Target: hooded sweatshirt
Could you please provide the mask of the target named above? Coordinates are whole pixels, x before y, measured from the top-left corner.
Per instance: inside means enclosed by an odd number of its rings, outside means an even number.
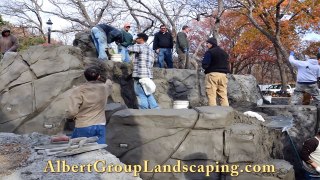
[[[298,71],[297,76],[297,82],[300,83],[315,83],[317,82],[317,78],[320,77],[320,67],[318,61],[315,59],[308,59],[307,61],[303,61],[295,60],[294,56],[290,55],[289,57],[289,61],[292,65],[296,67]]]
[[[18,42],[17,38],[10,34],[10,35],[6,37],[4,35],[5,32],[9,32],[10,33],[10,30],[6,29],[2,31],[2,37],[0,39],[0,49],[1,53],[9,52],[13,51],[11,52],[16,52],[18,48]]]

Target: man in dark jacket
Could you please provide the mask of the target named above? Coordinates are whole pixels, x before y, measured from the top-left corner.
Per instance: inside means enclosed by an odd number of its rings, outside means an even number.
[[[154,39],[153,46],[153,50],[155,50],[158,55],[158,63],[160,68],[163,68],[164,66],[164,60],[166,63],[168,68],[173,68],[172,54],[173,44],[173,38],[171,33],[169,32],[168,31],[165,25],[161,25],[160,27],[160,31],[159,32],[155,34]]]
[[[122,57],[122,61],[128,63],[130,63],[130,58],[129,53],[127,47],[131,45],[132,45],[133,41],[133,36],[128,32],[131,27],[132,26],[128,23],[126,23],[125,22],[124,27],[121,31],[123,35],[123,39],[124,41],[120,44],[118,46],[119,53],[120,53]]]
[[[91,33],[92,39],[96,48],[97,54],[98,54],[98,58],[102,60],[107,60],[109,59],[106,53],[106,48],[108,48],[108,44],[113,43],[111,42],[122,43],[123,41],[123,37],[121,31],[113,27],[106,24],[99,24],[97,25],[91,29]]]
[[[186,64],[186,59],[189,52],[189,43],[187,38],[187,34],[190,30],[190,28],[186,25],[182,27],[182,31],[177,34],[176,47],[179,62],[178,63],[178,67],[181,69],[188,68],[188,64]]]
[[[12,35],[11,34],[9,29],[4,29],[2,32],[2,37],[0,39],[0,47],[2,55],[3,55],[7,52],[16,52],[18,48],[18,41],[16,37]]]
[[[206,80],[206,90],[208,98],[208,102],[210,106],[215,106],[217,105],[216,100],[217,94],[220,101],[220,105],[223,106],[229,106],[227,94],[227,84],[228,82],[227,75],[225,74],[229,73],[229,68],[228,57],[229,57],[227,53],[217,45],[217,40],[214,38],[209,38],[206,45],[208,49],[205,53],[202,63],[202,66],[204,70],[205,68]]]

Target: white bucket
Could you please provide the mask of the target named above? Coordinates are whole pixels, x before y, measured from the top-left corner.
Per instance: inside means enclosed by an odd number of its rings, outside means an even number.
[[[188,101],[176,100],[178,101],[174,101],[173,104],[173,109],[188,109],[189,105],[189,101]]]
[[[265,100],[269,101],[271,104],[272,98],[272,96],[264,96]]]
[[[122,58],[121,54],[112,54],[111,59],[113,61],[118,62],[122,62]]]

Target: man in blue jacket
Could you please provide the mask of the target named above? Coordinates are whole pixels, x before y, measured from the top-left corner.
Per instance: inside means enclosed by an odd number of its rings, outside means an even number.
[[[172,35],[167,29],[165,25],[161,25],[160,27],[160,31],[156,33],[154,37],[153,48],[158,55],[158,64],[160,68],[164,68],[164,60],[166,63],[168,68],[173,68],[172,50],[173,48],[173,39]]]
[[[111,57],[108,58],[106,51],[107,47],[108,49],[108,44],[113,43],[111,42],[122,43],[123,41],[123,36],[121,32],[117,29],[113,27],[106,24],[98,24],[91,29],[91,33],[92,39],[96,48],[97,54],[98,54],[98,58],[102,60],[107,60]]]
[[[290,54],[289,58],[289,62],[298,69],[296,87],[292,96],[290,104],[294,105],[299,104],[301,103],[303,95],[303,93],[309,93],[314,99],[317,106],[319,106],[320,104],[320,96],[317,84],[317,80],[320,75],[320,68],[319,64],[320,60],[320,55],[319,53],[317,59],[311,59],[311,58],[306,61],[303,61],[295,60],[293,51],[291,51]]]

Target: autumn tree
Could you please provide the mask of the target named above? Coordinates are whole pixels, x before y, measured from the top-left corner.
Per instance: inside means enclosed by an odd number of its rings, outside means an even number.
[[[45,40],[45,33],[43,29],[43,21],[41,13],[41,9],[43,5],[43,1],[39,0],[13,0],[15,1],[9,0],[2,0],[0,8],[0,13],[4,15],[11,16],[15,17],[15,20],[18,21],[18,25],[22,28],[35,29]]]
[[[320,41],[318,42],[307,42],[305,45],[306,48],[305,49],[304,48],[302,52],[303,54],[315,56],[318,53],[320,53],[319,51],[320,45]]]
[[[283,87],[285,88],[287,83],[286,73],[287,73],[285,66],[289,67],[291,73],[294,77],[294,71],[290,64],[287,60],[289,55],[288,53],[288,49],[292,49],[292,43],[296,42],[295,31],[298,25],[297,19],[305,18],[306,16],[311,17],[311,13],[306,12],[303,7],[309,2],[305,1],[302,4],[300,1],[282,0],[274,0],[270,1],[262,0],[255,1],[249,0],[236,0],[240,8],[235,9],[237,12],[246,16],[251,23],[265,36],[271,41],[274,47],[277,59],[276,63],[277,62]],[[285,15],[291,16],[291,18],[286,18]],[[285,37],[284,33],[289,34]],[[310,9],[314,9],[315,6],[310,8]],[[291,47],[288,43],[291,42]],[[283,42],[287,40],[287,42]]]
[[[183,25],[180,24],[186,24],[186,22],[189,12],[186,7],[188,6],[188,0],[178,0],[174,1],[164,0],[156,0],[151,3],[146,1],[136,0],[123,0],[126,6],[137,25],[138,31],[145,31],[154,27],[158,28],[161,24],[165,24],[171,31],[174,37],[176,36],[178,30],[180,30],[176,28]],[[144,21],[147,21],[149,25],[142,27],[140,23]]]
[[[120,13],[119,11],[115,11],[116,7],[114,7],[111,0],[53,0],[48,0],[51,6],[51,9],[42,9],[42,12],[49,14],[54,15],[71,23],[69,28],[64,31],[72,32],[90,28],[101,22],[107,23],[111,23],[116,20],[116,18]]]

